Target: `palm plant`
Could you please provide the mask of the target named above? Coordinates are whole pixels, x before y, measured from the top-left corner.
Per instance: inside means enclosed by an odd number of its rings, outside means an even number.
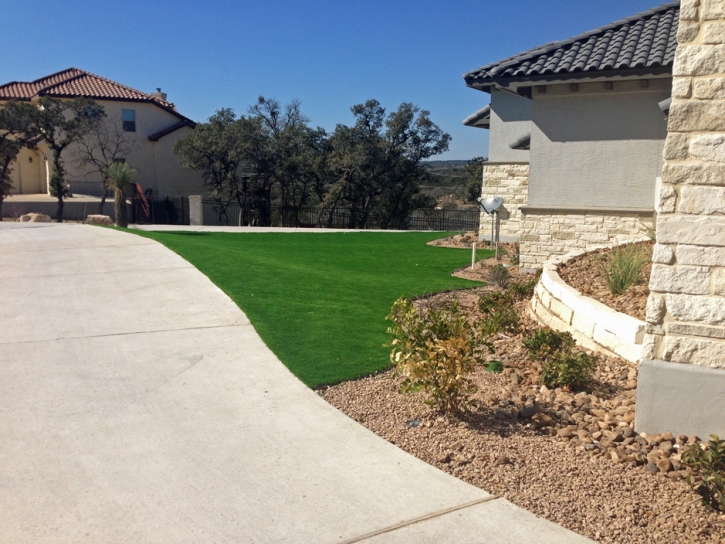
[[[115,162],[108,166],[106,173],[108,181],[108,185],[114,190],[114,208],[116,225],[122,227],[127,227],[128,221],[126,215],[125,196],[127,188],[131,185],[133,177],[136,175],[137,171],[124,162]]]

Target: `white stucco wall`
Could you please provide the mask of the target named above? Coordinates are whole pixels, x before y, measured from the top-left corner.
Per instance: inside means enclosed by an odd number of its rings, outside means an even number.
[[[171,151],[172,143],[192,129],[185,127],[167,135],[155,142],[149,141],[149,136],[181,121],[178,117],[150,103],[110,101],[97,100],[103,107],[107,115],[106,122],[122,125],[121,110],[126,109],[135,110],[136,131],[124,133],[132,140],[132,149],[125,158],[127,163],[138,171],[135,181],[144,189],[151,188],[156,196],[177,196],[193,194],[206,194],[200,174],[184,169],[180,165],[178,159]],[[40,154],[23,149],[14,167],[13,178],[14,192],[33,193],[46,193],[46,176],[43,155],[46,150],[42,143],[38,146]],[[77,155],[77,145],[72,145],[64,152],[63,157],[68,179],[76,181],[102,181],[98,173],[88,173],[87,169],[78,166],[76,161]],[[32,164],[28,160],[29,156],[33,158]]]
[[[511,143],[531,130],[532,101],[505,91],[498,90],[494,88],[491,92],[491,107],[489,149],[488,158],[490,162],[529,162],[529,150],[514,150],[509,147]]]
[[[634,208],[652,208],[654,203],[655,181],[662,168],[662,152],[668,124],[657,103],[670,96],[671,79],[648,79],[648,86],[643,89],[641,81],[615,82],[612,90],[606,90],[603,83],[581,83],[575,92],[567,85],[547,85],[545,94],[534,87],[533,98],[529,193],[529,206],[568,206]]]

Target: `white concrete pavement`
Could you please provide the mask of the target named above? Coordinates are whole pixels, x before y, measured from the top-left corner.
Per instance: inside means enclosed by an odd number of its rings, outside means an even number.
[[[0,223],[0,542],[27,543],[101,542],[108,543],[274,542],[571,543],[588,540],[450,476],[405,453],[341,414],[298,381],[272,354],[234,303],[190,264],[156,242],[119,231],[81,225]]]

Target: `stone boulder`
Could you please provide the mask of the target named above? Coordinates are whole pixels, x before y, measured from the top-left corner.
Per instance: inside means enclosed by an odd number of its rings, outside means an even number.
[[[97,214],[87,215],[86,224],[107,225],[113,225],[114,221],[109,216]]]
[[[51,218],[49,215],[38,213],[28,213],[23,215],[19,217],[20,222],[51,222]]]

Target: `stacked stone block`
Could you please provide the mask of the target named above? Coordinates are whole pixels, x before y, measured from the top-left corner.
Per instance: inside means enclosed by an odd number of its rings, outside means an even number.
[[[509,163],[505,164],[484,164],[482,193],[482,197],[501,196],[504,200],[504,210],[500,215],[499,235],[504,236],[519,236],[521,219],[519,207],[526,205],[528,197],[529,165],[525,164]],[[490,217],[482,211],[481,216],[482,231],[485,232],[491,221]]]
[[[609,246],[642,239],[647,227],[652,227],[653,218],[651,212],[625,212],[585,210],[565,210],[539,211],[534,208],[523,212],[521,223],[520,254],[520,266],[525,269],[539,269],[551,256],[562,256],[573,250],[584,250],[589,251],[602,246]]]
[[[700,365],[725,369],[725,0],[682,0],[677,51],[673,71],[672,103],[670,108],[661,184],[657,199],[657,242],[654,253],[646,320],[647,325],[642,358]]]

